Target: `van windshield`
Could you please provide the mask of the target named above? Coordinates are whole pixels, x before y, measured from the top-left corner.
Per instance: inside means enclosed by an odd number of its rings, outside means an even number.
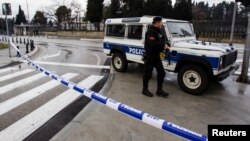
[[[173,37],[181,37],[192,36],[194,35],[193,30],[190,24],[186,22],[167,22],[167,24],[169,31]]]

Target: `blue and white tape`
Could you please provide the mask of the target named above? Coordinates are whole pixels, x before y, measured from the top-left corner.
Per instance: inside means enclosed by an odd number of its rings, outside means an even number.
[[[27,60],[28,64],[33,66],[35,68],[49,77],[55,80],[60,82],[61,84],[66,86],[73,90],[78,92],[82,95],[83,95],[100,103],[110,108],[120,112],[126,115],[130,116],[147,124],[162,130],[184,138],[188,140],[197,141],[207,141],[207,137],[203,135],[190,130],[182,127],[173,123],[167,121],[156,116],[144,112],[124,104],[120,102],[118,102],[110,98],[108,98],[104,96],[89,90],[81,87],[74,83],[64,79],[56,74],[55,74],[36,64],[31,60],[22,54],[16,46],[11,42],[11,45],[19,52],[20,52],[21,57],[25,60]]]

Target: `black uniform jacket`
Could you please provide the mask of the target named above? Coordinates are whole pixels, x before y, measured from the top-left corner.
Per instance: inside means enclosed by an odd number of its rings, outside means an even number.
[[[145,56],[144,60],[147,61],[145,60],[150,60],[152,61],[160,59],[160,51],[161,53],[164,49],[165,45],[165,39],[160,30],[161,29],[156,28],[155,26],[151,26],[147,32],[145,38],[145,51],[144,58]]]

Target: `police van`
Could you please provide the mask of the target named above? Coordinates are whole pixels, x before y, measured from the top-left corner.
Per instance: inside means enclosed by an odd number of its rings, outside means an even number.
[[[171,50],[165,54],[162,60],[165,70],[168,71],[178,73],[178,82],[181,89],[190,94],[197,95],[203,94],[207,90],[212,79],[216,78],[216,80],[221,81],[227,78],[229,74],[240,66],[236,63],[237,55],[237,51],[234,47],[230,46],[196,40],[196,38],[192,24],[186,21],[167,19],[163,19],[164,26],[161,30],[163,35],[166,36],[166,40],[171,46]],[[151,25],[152,26],[153,17],[145,16],[146,17],[125,18],[107,19],[105,25],[105,35],[103,43],[104,52],[109,55],[112,55],[112,64],[115,70],[119,72],[125,72],[128,66],[128,63],[138,63],[143,64],[145,34]]]

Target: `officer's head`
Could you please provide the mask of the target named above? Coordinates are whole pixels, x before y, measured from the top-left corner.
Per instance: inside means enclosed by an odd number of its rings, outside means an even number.
[[[153,25],[157,28],[162,28],[163,24],[162,19],[163,18],[159,16],[154,18],[152,24],[153,22]]]

